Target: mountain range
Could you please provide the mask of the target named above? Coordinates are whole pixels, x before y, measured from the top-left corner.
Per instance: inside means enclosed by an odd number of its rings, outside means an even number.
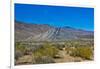
[[[18,21],[15,20],[15,40],[18,41],[63,41],[68,40],[72,40],[76,39],[74,40],[81,39],[93,39],[94,35],[94,32],[92,31],[88,31],[80,29],[78,29],[71,27],[67,26],[61,27],[56,27],[46,24],[37,24],[33,23],[35,24],[31,23],[26,23]]]

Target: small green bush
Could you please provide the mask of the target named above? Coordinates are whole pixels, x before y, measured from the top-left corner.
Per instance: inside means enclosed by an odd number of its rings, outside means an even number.
[[[35,62],[32,63],[35,64],[42,64],[51,63],[55,63],[54,59],[51,57],[46,56],[42,56],[42,57],[35,58]]]
[[[53,57],[58,53],[58,49],[55,47],[47,43],[46,43],[43,45],[44,46],[38,49],[34,52],[33,51],[33,55],[39,57],[44,56],[48,56]]]
[[[91,48],[92,47],[78,47],[76,48],[72,51],[71,56],[78,56],[83,58],[86,59],[90,60],[91,58],[92,55],[93,57],[93,52]]]
[[[25,52],[25,47],[23,46],[18,42],[18,44],[16,41],[15,46],[15,57],[16,61],[18,58],[23,56]]]
[[[40,63],[40,64],[43,63],[54,63],[54,59],[53,59],[56,54],[57,54],[59,50],[55,47],[51,45],[48,43],[44,43],[44,44],[41,48],[37,49],[34,53],[33,51],[33,55],[35,63],[35,64]]]
[[[25,46],[24,46],[20,43],[16,43],[15,48],[16,50],[20,50],[21,52],[25,52],[26,48]]]

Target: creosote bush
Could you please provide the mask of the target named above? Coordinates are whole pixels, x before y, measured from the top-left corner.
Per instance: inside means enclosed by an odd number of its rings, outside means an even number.
[[[86,47],[78,47],[72,50],[71,56],[75,56],[76,58],[76,56],[81,57],[85,59],[91,60],[92,55],[93,57],[93,52],[91,48],[92,47],[88,47],[84,46]]]
[[[48,43],[44,43],[44,45],[40,48],[38,49],[34,52],[33,53],[34,61],[35,59],[35,64],[40,63],[54,63],[54,58],[53,57],[57,54],[59,50],[55,47],[51,45]]]
[[[55,63],[54,59],[51,57],[45,56],[41,56],[43,57],[39,57],[35,58],[35,62],[32,63],[34,64],[42,64],[51,63]]]
[[[19,42],[16,42],[15,47],[16,51],[15,49],[15,57],[16,61],[18,58],[28,54],[30,54],[27,52],[31,51],[30,48],[23,45]]]
[[[57,54],[59,50],[55,47],[49,44],[50,43],[45,43],[42,47],[38,49],[34,52],[33,53],[34,56],[39,57],[46,56],[53,57]]]

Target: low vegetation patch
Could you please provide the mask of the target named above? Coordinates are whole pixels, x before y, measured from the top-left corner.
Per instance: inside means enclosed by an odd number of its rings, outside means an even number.
[[[84,59],[91,60],[93,58],[91,58],[93,55],[93,49],[92,51],[91,47],[78,47],[74,49],[73,49],[71,54],[70,55],[75,57],[79,56],[77,57],[82,57]]]
[[[55,47],[49,44],[50,43],[46,43],[43,45],[44,46],[38,49],[34,52],[33,51],[33,55],[37,57],[46,56],[53,57],[57,54],[59,50]]]

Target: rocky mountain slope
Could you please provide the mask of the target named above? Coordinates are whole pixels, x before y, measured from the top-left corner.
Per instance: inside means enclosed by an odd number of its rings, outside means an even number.
[[[45,24],[32,24],[26,23],[15,21],[15,40],[18,41],[63,41],[67,40],[80,39],[89,39],[93,38],[93,36],[94,32],[92,31],[88,31],[77,29],[70,27],[67,26],[63,27],[56,27]]]

